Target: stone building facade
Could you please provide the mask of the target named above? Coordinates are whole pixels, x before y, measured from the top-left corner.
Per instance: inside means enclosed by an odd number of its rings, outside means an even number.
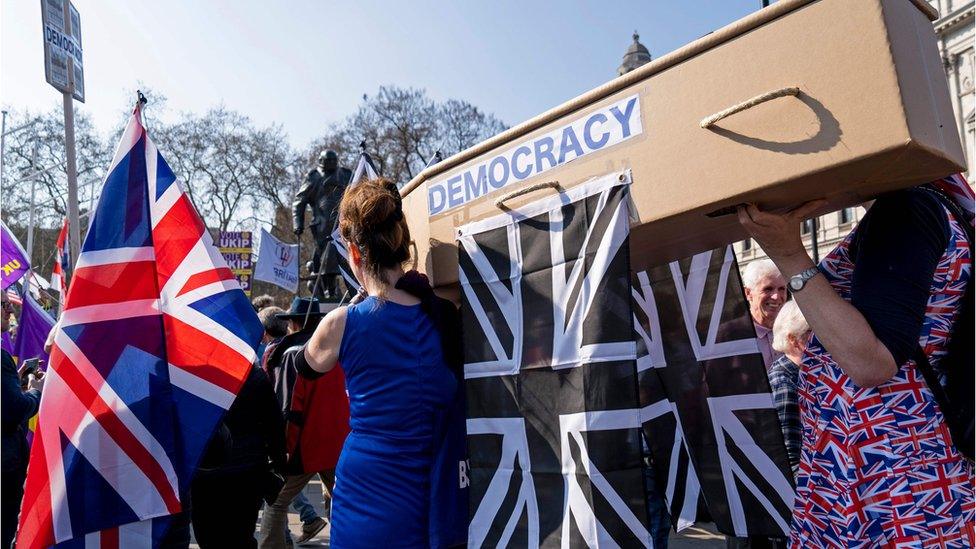
[[[946,73],[956,121],[967,156],[968,177],[971,183],[976,174],[976,155],[973,150],[976,145],[976,93],[974,91],[974,79],[976,79],[976,50],[973,43],[976,38],[976,2],[972,0],[929,0],[930,4],[938,10],[941,16],[934,24]]]

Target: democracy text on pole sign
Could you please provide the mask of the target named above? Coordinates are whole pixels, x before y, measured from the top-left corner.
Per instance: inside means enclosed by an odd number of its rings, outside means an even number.
[[[576,119],[545,134],[522,142],[477,164],[448,174],[431,183],[428,189],[429,215],[441,214],[510,185],[542,173],[577,158],[615,145],[643,132],[639,96],[634,94]]]
[[[85,89],[84,84],[80,15],[76,8],[66,0],[41,0],[45,59],[45,73],[47,82],[63,93],[71,93],[76,100],[84,102]]]

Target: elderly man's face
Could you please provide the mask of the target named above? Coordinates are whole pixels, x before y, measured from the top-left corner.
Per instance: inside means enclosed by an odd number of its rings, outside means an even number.
[[[759,280],[754,287],[745,289],[746,297],[749,303],[751,315],[756,323],[771,329],[780,309],[785,302],[787,296],[785,279],[780,275],[768,275]]]

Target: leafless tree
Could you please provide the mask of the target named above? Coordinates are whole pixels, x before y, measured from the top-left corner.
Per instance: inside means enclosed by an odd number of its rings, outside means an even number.
[[[174,172],[184,184],[191,199],[209,226],[222,231],[247,227],[248,221],[273,222],[274,210],[285,205],[295,178],[291,171],[294,159],[281,127],[258,128],[247,116],[219,106],[201,115],[183,114],[177,122],[159,127],[154,132],[155,138]]]
[[[313,166],[319,152],[326,147],[337,151],[345,163],[354,162],[358,153],[359,143],[364,140],[377,168],[383,175],[396,181],[402,185],[418,174],[431,160],[438,150],[446,157],[465,149],[505,129],[505,125],[495,117],[464,101],[452,99],[440,104],[429,98],[424,90],[383,85],[375,96],[365,96],[357,111],[331,128],[327,135],[313,141],[304,154],[307,169]]]
[[[3,203],[3,219],[10,225],[27,226],[29,220],[32,178],[36,181],[35,204],[35,223],[37,227],[55,228],[60,226],[67,210],[67,179],[62,110],[58,107],[44,113],[11,112],[8,119],[8,127],[17,127],[23,124],[31,124],[28,128],[8,136],[5,143]],[[110,146],[98,134],[89,117],[84,112],[76,112],[75,121],[76,151],[80,208],[86,210],[91,192],[96,192],[103,179],[111,158]]]
[[[439,106],[438,129],[444,141],[441,151],[445,158],[462,151],[482,141],[507,129],[506,125],[494,116],[481,110],[467,102],[455,99],[451,99]]]

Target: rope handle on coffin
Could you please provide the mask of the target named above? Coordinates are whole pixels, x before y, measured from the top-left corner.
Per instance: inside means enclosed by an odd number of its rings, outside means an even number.
[[[706,129],[723,119],[727,117],[773,99],[786,96],[797,96],[800,92],[799,87],[786,87],[764,93],[747,100],[700,120],[700,127]]]
[[[494,204],[500,209],[504,209],[505,205],[505,202],[514,198],[528,194],[546,188],[552,188],[559,189],[559,185],[558,181],[549,181],[547,182],[542,182],[527,186],[509,193],[497,199]]]

